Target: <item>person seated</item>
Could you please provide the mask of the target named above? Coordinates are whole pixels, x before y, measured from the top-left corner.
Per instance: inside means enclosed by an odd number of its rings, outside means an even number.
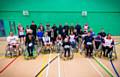
[[[56,43],[59,45],[62,45],[63,40],[61,35],[59,34],[56,39]]]
[[[99,33],[98,34],[95,38],[94,41],[95,39],[95,44],[97,51],[102,43],[102,39]]]
[[[19,37],[15,36],[13,32],[10,32],[10,34],[7,38],[8,46],[10,46],[10,48],[13,48],[18,49],[19,45],[18,38]]]
[[[68,51],[68,57],[70,57],[70,45],[71,45],[68,37],[67,36],[64,40],[63,44],[64,52],[64,56],[65,58]]]
[[[42,40],[43,34],[44,34],[42,30],[41,32],[41,29],[38,29],[37,36],[40,43]]]
[[[114,40],[112,39],[111,34],[106,34],[108,35],[104,38],[102,46],[103,52],[104,53],[103,56],[108,57],[108,55],[113,49],[114,44]]]
[[[34,44],[35,44],[34,36],[30,33],[29,32],[27,37],[26,38],[28,39],[25,40],[25,44],[27,48],[28,54],[29,57],[33,57]]]
[[[70,36],[69,34],[70,41],[72,48],[75,48],[76,47],[76,43],[75,36],[73,32],[71,32]]]
[[[43,38],[42,37],[44,46],[51,46],[52,44],[51,40],[50,42],[50,37],[48,36],[48,32],[46,32],[44,37]]]
[[[93,48],[95,47],[94,40],[94,38],[92,37],[90,32],[88,32],[87,36],[85,36],[84,40],[84,44],[87,51],[86,56],[91,57],[93,52]]]

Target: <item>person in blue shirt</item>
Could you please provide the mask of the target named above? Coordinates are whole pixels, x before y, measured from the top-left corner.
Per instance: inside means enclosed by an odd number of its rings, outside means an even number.
[[[39,41],[42,41],[42,38],[44,34],[42,30],[41,32],[41,29],[38,29],[37,36]]]

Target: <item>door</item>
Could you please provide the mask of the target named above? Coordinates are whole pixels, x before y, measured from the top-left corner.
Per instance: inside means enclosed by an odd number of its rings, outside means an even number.
[[[4,24],[3,20],[0,20],[0,37],[5,37],[6,35],[5,31]]]

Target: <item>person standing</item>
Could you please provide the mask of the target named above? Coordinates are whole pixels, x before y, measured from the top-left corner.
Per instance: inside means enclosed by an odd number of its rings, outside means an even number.
[[[33,20],[32,23],[30,26],[30,28],[33,32],[32,33],[34,38],[36,39],[36,36],[37,26],[34,22]]]

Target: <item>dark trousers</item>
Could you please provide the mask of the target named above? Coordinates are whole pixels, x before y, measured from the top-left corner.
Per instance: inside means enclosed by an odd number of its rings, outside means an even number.
[[[28,45],[27,49],[29,56],[33,56],[33,52],[34,46],[30,47]]]
[[[99,49],[99,47],[101,43],[102,42],[99,42],[95,41],[96,50],[97,49]]]
[[[92,56],[93,50],[93,45],[86,45],[86,47],[87,51],[86,56]]]
[[[108,57],[108,55],[113,49],[113,47],[111,48],[107,46],[102,46],[103,52],[103,56]]]
[[[66,53],[68,52],[68,57],[70,57],[70,48],[64,48],[65,53],[64,51],[64,57],[66,57]]]

